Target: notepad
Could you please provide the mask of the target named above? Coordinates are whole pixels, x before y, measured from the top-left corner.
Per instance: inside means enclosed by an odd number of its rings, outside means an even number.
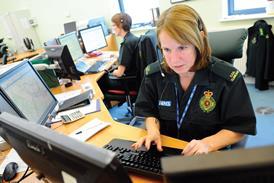
[[[72,132],[69,136],[76,139],[81,141],[83,142],[85,141],[94,135],[98,132],[110,125],[112,123],[102,121],[97,118],[95,118],[95,119],[85,124],[76,130]]]

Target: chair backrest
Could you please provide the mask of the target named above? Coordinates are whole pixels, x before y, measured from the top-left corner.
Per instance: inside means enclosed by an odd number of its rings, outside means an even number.
[[[212,51],[212,55],[218,58],[231,63],[233,64],[234,59],[237,58],[241,58],[242,56],[243,48],[243,44],[245,40],[247,37],[247,30],[243,28],[239,29],[237,29],[224,31],[210,32],[208,34],[209,41]]]
[[[137,74],[137,81],[139,85],[139,87],[144,76],[144,70],[146,67],[148,65],[156,61],[157,60],[157,56],[156,52],[157,48],[157,38],[156,33],[154,30],[150,30],[145,33],[145,34],[140,36],[138,46],[138,53]]]

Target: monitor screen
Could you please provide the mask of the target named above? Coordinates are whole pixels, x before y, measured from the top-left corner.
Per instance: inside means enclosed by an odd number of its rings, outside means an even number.
[[[70,53],[68,49],[67,45],[56,45],[54,46],[48,46],[44,47],[49,58],[57,60],[59,65],[61,69],[61,76],[59,77],[77,80],[80,80],[80,74],[77,70]]]
[[[180,156],[166,157],[161,159],[162,167],[166,183],[179,183],[183,182],[192,183],[200,182],[205,183],[211,183],[215,182],[226,183],[245,183],[267,183],[274,182],[274,146],[265,146],[267,147],[262,147],[250,149],[241,149],[226,151],[215,152],[204,155],[197,155],[188,157],[186,156]]]
[[[114,153],[105,149],[96,147],[90,144],[86,144],[70,137],[61,134],[40,125],[30,123],[23,119],[7,113],[2,113],[0,116],[0,134],[17,152],[27,165],[28,164],[31,168],[40,177],[44,177],[51,182],[100,183],[130,183],[131,181],[127,173],[116,157]]]
[[[1,103],[1,112],[5,111],[7,112],[12,111],[11,108],[20,116],[29,120],[35,123],[44,124],[47,122],[49,115],[53,113],[56,106],[58,102],[49,89],[43,80],[34,68],[30,62],[24,61],[12,67],[5,72],[0,75],[0,91],[2,100],[7,102]]]
[[[72,32],[77,31],[76,21],[75,23],[75,21],[71,21],[73,22],[64,23],[64,30],[65,34]]]
[[[107,46],[107,41],[106,41],[104,33],[101,25],[96,25],[98,26],[91,27],[84,29],[80,30],[79,33],[83,43],[86,53],[91,53],[89,52],[95,51],[99,49],[103,48]]]
[[[66,34],[59,37],[58,38],[59,41],[61,45],[67,45],[67,46],[72,57],[73,61],[77,61],[77,59],[81,58],[83,55],[83,53],[79,42],[77,37],[76,32],[73,32]]]
[[[99,17],[95,18],[89,19],[88,23],[88,27],[93,27],[99,25],[101,25],[103,29],[105,35],[108,35],[109,33],[108,27],[105,21],[105,18],[103,17]]]

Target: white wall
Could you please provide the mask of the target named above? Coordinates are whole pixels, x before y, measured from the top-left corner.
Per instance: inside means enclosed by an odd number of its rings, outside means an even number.
[[[222,14],[222,0],[188,0],[190,1],[182,2],[192,7],[199,13],[207,27],[208,31],[215,30],[225,30],[237,28],[247,28],[253,25],[256,20],[244,20],[225,22],[220,22],[220,21]],[[160,8],[161,12],[166,9],[172,6],[172,5],[169,0],[160,0]],[[274,18],[267,18],[269,19],[265,19],[268,23],[274,25]]]
[[[7,1],[3,0],[0,0],[0,14],[5,12],[17,10],[22,9],[29,9],[31,13],[31,16],[36,18],[38,25],[36,29],[38,35],[41,43],[58,35],[63,33],[63,23],[71,21],[76,21],[87,20],[92,17],[105,16],[107,22],[110,24],[110,17],[119,10],[115,6],[116,0],[77,0],[79,1],[71,0],[11,0]],[[193,7],[193,8],[197,10],[203,19],[206,25],[208,30],[221,30],[237,28],[243,27],[247,28],[253,25],[256,20],[246,20],[227,22],[220,22],[222,10],[221,4],[222,0],[190,0],[185,2],[183,2]],[[170,1],[168,0],[160,0],[160,11],[163,11],[171,6]],[[272,19],[267,19],[267,22],[274,25],[274,18],[270,18]],[[0,26],[0,37],[4,34]]]
[[[40,39],[40,42],[44,42],[47,40],[57,36],[63,33],[63,24],[70,21],[75,21],[80,22],[83,20],[87,20],[93,17],[104,16],[109,24],[111,16],[119,10],[116,8],[113,0],[102,0],[98,1],[92,0],[77,0],[79,1],[71,0],[11,0],[7,1],[1,0],[0,14],[1,13],[23,9],[29,9],[31,13],[31,16],[35,18],[38,24],[36,30]],[[3,35],[3,31],[0,26],[0,36]]]

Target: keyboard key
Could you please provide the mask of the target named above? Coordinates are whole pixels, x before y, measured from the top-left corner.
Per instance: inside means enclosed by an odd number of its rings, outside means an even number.
[[[139,150],[135,150],[131,148],[131,145],[135,142],[121,139],[113,139],[111,142],[104,146],[104,148],[113,151],[117,154],[117,157],[125,168],[130,172],[132,172],[143,175],[147,176],[160,178],[162,177],[162,173],[160,161],[161,157],[175,155],[180,155],[182,151],[182,149],[171,148],[167,147],[163,147],[164,152],[161,152],[157,151],[156,146],[151,146],[150,150],[148,151],[143,147]]]

